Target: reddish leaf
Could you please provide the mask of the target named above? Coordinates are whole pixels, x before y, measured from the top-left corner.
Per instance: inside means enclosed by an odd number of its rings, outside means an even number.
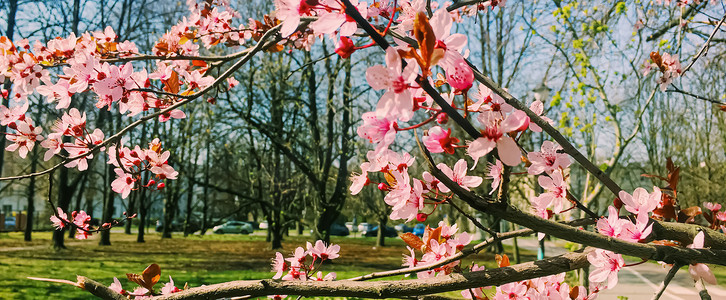
[[[147,289],[152,292],[153,286],[159,281],[161,272],[160,267],[156,264],[151,264],[140,274],[126,273],[127,277],[130,281],[134,282]]]
[[[438,242],[440,237],[441,231],[441,227],[439,227],[435,229],[431,229],[431,228],[427,226],[424,233],[423,238],[422,240],[425,241],[425,245],[426,249],[430,249],[431,241],[434,240]]]
[[[682,209],[678,212],[678,222],[685,223],[694,223],[695,221],[695,217],[698,215],[702,214],[701,208],[697,206],[693,206],[688,208]]]
[[[677,219],[677,216],[675,206],[675,199],[671,196],[663,192],[660,205],[653,211],[654,215],[663,218],[664,220]]]
[[[163,80],[164,86],[164,90],[170,93],[174,93],[175,94],[179,92],[180,90],[180,86],[179,81],[178,74],[176,71],[172,71],[172,73],[169,79],[165,80]]]
[[[502,255],[497,254],[495,257],[495,261],[496,260],[499,267],[506,267],[510,265],[510,262],[508,257],[506,254],[502,254]]]
[[[430,74],[430,68],[432,65],[432,60],[434,53],[436,42],[436,36],[431,26],[428,21],[428,18],[424,12],[419,12],[414,19],[414,36],[418,42],[419,48],[421,55],[419,63],[424,77],[428,77]]]
[[[424,246],[423,242],[419,237],[412,233],[408,232],[401,235],[400,236],[401,239],[408,245],[412,248],[418,250],[422,250],[422,246]]]
[[[652,244],[667,246],[679,246],[679,243],[673,241],[667,240],[656,240],[651,242],[654,243]]]

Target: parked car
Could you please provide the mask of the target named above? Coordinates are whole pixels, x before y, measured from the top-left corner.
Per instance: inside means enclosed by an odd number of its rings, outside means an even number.
[[[420,237],[422,237],[425,231],[426,226],[423,224],[419,223],[414,226],[412,233]]]
[[[251,234],[254,230],[251,224],[246,222],[236,221],[229,221],[225,223],[214,227],[213,227],[212,231],[217,234],[232,233]]]
[[[345,226],[338,224],[334,224],[336,223],[332,224],[330,230],[330,234],[334,236],[348,236],[350,232],[349,233],[349,229]]]
[[[16,218],[14,217],[6,217],[4,221],[4,226],[5,230],[14,230],[15,228],[16,222]]]
[[[393,227],[397,230],[396,231],[403,233],[408,233],[413,231],[413,227],[408,226],[405,224],[399,224]]]
[[[363,223],[358,224],[357,229],[358,232],[364,232],[370,230],[372,228],[372,224],[367,223],[363,222]]]
[[[349,229],[345,226],[338,224],[333,223],[331,226],[330,231],[330,235],[335,236],[348,236],[350,233]],[[310,232],[312,235],[313,231],[311,228]]]
[[[351,222],[346,222],[345,225],[349,232],[358,232],[358,227],[353,224],[355,223]]]
[[[384,236],[387,237],[397,237],[398,233],[393,227],[387,226],[384,230]],[[378,228],[380,227],[376,226],[362,233],[363,235],[367,237],[373,237],[377,236]]]
[[[183,232],[184,230],[184,223],[182,222],[173,221],[171,224],[171,232]],[[200,230],[200,226],[194,222],[191,222],[190,226],[190,230],[192,233]],[[164,227],[162,220],[157,220],[156,226],[155,230],[158,232],[162,232],[163,230],[163,225]]]

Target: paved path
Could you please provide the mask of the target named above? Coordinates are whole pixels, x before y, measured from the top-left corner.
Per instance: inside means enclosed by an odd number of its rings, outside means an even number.
[[[646,263],[638,265],[624,268],[619,272],[619,283],[614,289],[602,291],[597,299],[604,300],[618,300],[618,296],[625,296],[629,300],[651,299],[660,288],[662,281],[665,277],[668,269],[664,269],[661,265],[652,263]],[[669,285],[661,299],[668,300],[700,300],[698,294],[698,290],[694,287],[694,283],[687,270],[683,269],[678,272]],[[545,253],[547,257],[563,254],[567,251],[563,248],[560,243],[556,243],[547,241]],[[707,288],[709,293],[713,299],[726,299],[726,290],[717,286],[708,285]],[[537,251],[537,241],[533,238],[519,238],[518,243],[519,247],[529,250]],[[508,240],[504,242],[511,245],[511,240]]]

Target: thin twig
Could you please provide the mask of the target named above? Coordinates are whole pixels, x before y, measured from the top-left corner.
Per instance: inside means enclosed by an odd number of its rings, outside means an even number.
[[[691,61],[683,70],[681,73],[681,76],[687,72],[695,63],[702,55],[706,53],[710,46],[710,43],[713,38],[722,24],[726,21],[726,14],[724,14],[724,15],[714,29],[699,51],[696,55]]]
[[[675,263],[669,271],[666,276],[661,285],[660,290],[656,293],[652,299],[653,300],[657,300],[662,296],[671,280],[673,279],[677,272],[682,266],[683,265],[679,263]]]
[[[726,105],[726,103],[716,100],[684,91],[680,89],[674,85],[671,85],[671,89],[666,90],[665,92],[672,93],[678,93],[693,97],[697,99],[706,101],[714,104],[721,105]]]

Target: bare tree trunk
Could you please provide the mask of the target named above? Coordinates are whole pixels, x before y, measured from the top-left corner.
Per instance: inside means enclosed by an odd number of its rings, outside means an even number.
[[[36,183],[36,177],[31,177],[28,187],[27,194],[28,198],[26,224],[24,235],[24,241],[31,241],[32,239],[33,222],[35,210],[34,203]],[[31,165],[31,173],[35,173],[37,170],[38,159],[37,154],[37,148],[34,148],[33,151]]]
[[[106,195],[103,207],[103,210],[101,222],[104,223],[109,223],[111,222],[114,211],[115,193],[112,189],[108,188],[106,192]],[[111,246],[110,235],[110,230],[104,230],[100,232],[101,239],[100,237],[99,245],[107,246]],[[107,167],[107,172],[106,185],[110,187],[114,177],[114,172],[112,167]]]
[[[379,223],[377,235],[376,246],[382,247],[385,246],[385,231],[388,219],[388,215],[382,215],[384,216],[379,216]]]
[[[139,194],[138,208],[138,215],[139,223],[137,237],[137,243],[144,243],[145,241],[144,237],[145,231],[144,233],[146,222],[147,211],[146,200],[146,192],[143,188],[136,192]]]

